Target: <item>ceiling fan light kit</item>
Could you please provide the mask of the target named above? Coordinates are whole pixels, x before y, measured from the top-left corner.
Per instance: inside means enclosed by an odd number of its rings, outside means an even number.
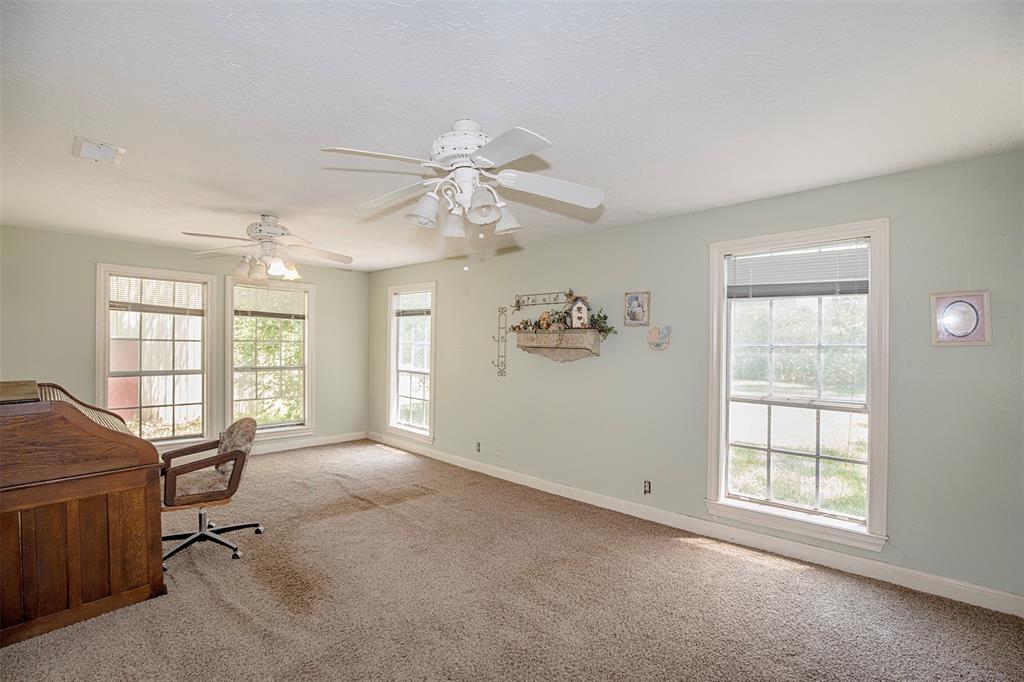
[[[507,169],[494,174],[487,169],[495,169],[549,147],[550,143],[547,139],[524,128],[516,127],[494,138],[484,133],[479,123],[471,119],[458,119],[451,125],[451,130],[440,135],[433,141],[429,160],[406,156],[351,148],[333,147],[322,149],[327,152],[359,155],[419,163],[423,167],[447,173],[444,177],[417,182],[360,204],[357,208],[368,210],[379,209],[428,189],[405,217],[414,224],[427,229],[442,225],[442,235],[446,237],[464,237],[466,233],[463,218],[476,225],[496,224],[494,234],[505,234],[522,228],[495,189],[495,185],[592,209],[601,204],[605,195],[602,190],[545,176]]]

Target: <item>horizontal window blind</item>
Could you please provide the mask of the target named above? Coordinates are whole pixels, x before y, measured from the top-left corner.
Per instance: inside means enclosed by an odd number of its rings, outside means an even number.
[[[727,297],[732,298],[769,298],[867,293],[870,269],[869,239],[825,243],[801,248],[727,257]]]
[[[399,317],[431,315],[432,300],[431,292],[418,292],[412,293],[396,294],[394,298],[394,316]]]
[[[299,290],[286,290],[240,286],[236,285],[234,289],[234,313],[238,316],[244,316],[267,317],[285,319],[305,319],[307,314],[306,292]]]
[[[109,306],[111,310],[176,314],[185,315],[203,315],[203,284],[196,283],[111,275],[109,279]]]

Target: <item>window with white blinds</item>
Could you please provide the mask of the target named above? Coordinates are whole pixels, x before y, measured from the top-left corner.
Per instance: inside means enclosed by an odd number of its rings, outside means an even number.
[[[246,416],[254,418],[261,429],[310,426],[309,398],[311,285],[252,286],[230,283],[231,335],[231,349],[232,368],[229,374],[230,422]]]
[[[191,273],[178,273],[101,265],[99,273],[106,332],[99,347],[99,362],[104,380],[98,391],[102,404],[122,417],[133,431],[144,438],[157,441],[203,436],[207,429],[207,351],[208,344],[207,311],[208,291],[212,278]]]
[[[389,366],[389,380],[390,426],[419,436],[430,437],[432,420],[432,363],[434,288],[432,283],[407,287],[393,288],[389,291],[391,356]]]
[[[869,243],[865,238],[813,245],[803,248],[780,250],[726,257],[727,294],[728,298],[769,298],[850,294],[867,294],[870,276]]]

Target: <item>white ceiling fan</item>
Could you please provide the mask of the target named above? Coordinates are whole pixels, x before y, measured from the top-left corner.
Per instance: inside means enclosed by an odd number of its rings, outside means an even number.
[[[270,214],[261,214],[259,222],[250,223],[246,229],[247,237],[241,237],[191,232],[183,232],[184,235],[241,241],[248,244],[224,247],[196,252],[196,256],[219,253],[242,252],[242,259],[232,272],[240,278],[259,281],[276,276],[289,281],[302,278],[292,258],[292,253],[311,256],[342,265],[352,264],[353,259],[349,256],[313,247],[308,240],[291,233],[289,229],[278,222],[278,217]]]
[[[464,218],[476,225],[495,223],[495,235],[510,233],[522,227],[494,187],[499,186],[588,208],[596,208],[605,198],[602,190],[546,176],[511,169],[493,170],[551,146],[547,139],[524,128],[516,127],[492,139],[482,131],[480,124],[470,119],[458,119],[452,125],[452,130],[434,139],[429,160],[406,156],[341,147],[325,148],[321,151],[368,156],[412,162],[447,174],[409,185],[358,205],[361,210],[376,210],[427,190],[416,205],[405,217],[415,224],[427,228],[442,226],[442,234],[447,237],[465,237]]]

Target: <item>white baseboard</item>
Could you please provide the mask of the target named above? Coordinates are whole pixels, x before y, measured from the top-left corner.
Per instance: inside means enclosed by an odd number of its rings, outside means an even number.
[[[251,450],[251,454],[267,454],[323,445],[333,444],[364,439],[368,437],[367,432],[363,431],[323,436],[299,436],[292,438],[275,438],[260,442],[258,437]]]
[[[368,432],[369,439],[457,466],[539,490],[701,535],[896,584],[901,586],[1002,612],[1024,617],[1024,595],[1018,595],[879,561],[772,536],[708,520],[668,511],[556,483],[467,458],[449,454],[428,446],[388,435]]]

